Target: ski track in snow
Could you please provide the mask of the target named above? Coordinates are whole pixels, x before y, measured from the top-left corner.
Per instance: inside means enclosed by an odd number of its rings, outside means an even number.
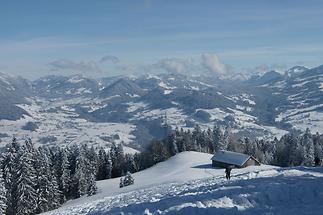
[[[84,198],[77,204],[71,206],[67,205],[60,209],[46,213],[51,215],[84,214],[94,215],[109,214],[222,214],[322,214],[323,208],[323,168],[307,168],[303,167],[287,168],[280,168],[266,165],[258,167],[249,167],[245,169],[233,169],[232,181],[227,181],[223,175],[223,169],[215,169],[205,166],[200,168],[201,173],[204,174],[204,178],[182,182],[171,182],[158,185],[152,185],[130,191],[126,189],[123,193],[115,194],[101,198],[96,200]],[[134,183],[140,183],[138,180]]]

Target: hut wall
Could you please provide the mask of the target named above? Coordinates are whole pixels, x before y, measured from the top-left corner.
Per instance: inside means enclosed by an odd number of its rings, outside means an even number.
[[[251,158],[250,158],[244,163],[243,167],[252,166],[254,165],[257,166],[260,164],[255,160]]]
[[[230,164],[217,161],[212,160],[212,166],[215,167],[225,168],[229,166],[235,166],[237,168],[241,168],[238,166]]]

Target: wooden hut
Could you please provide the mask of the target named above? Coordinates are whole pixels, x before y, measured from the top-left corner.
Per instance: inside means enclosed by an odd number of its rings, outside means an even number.
[[[213,167],[217,167],[224,168],[229,167],[242,168],[253,165],[260,165],[260,163],[257,159],[252,156],[240,153],[222,150],[216,152],[212,158],[211,157]]]

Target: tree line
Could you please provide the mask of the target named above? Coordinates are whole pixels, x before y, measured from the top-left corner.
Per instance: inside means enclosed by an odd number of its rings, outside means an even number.
[[[214,153],[219,150],[228,150],[247,154],[253,156],[263,164],[267,164],[285,167],[290,166],[297,166],[301,165],[306,166],[315,166],[320,165],[323,158],[323,137],[318,133],[312,134],[309,129],[302,133],[290,133],[283,135],[280,139],[274,138],[270,140],[258,139],[254,139],[247,137],[242,137],[238,139],[234,138],[229,129],[221,129],[218,125],[211,129],[203,130],[197,125],[193,130],[185,130],[176,128],[168,137],[162,140],[153,140],[146,150],[146,151],[136,156],[141,157],[138,162],[140,167],[146,168],[156,163],[163,161],[180,152],[187,151],[195,151],[209,153]]]

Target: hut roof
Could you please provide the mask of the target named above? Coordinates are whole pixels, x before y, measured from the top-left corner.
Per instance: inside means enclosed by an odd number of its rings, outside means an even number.
[[[216,152],[212,158],[210,159],[212,160],[224,163],[240,166],[241,166],[252,156],[244,154],[235,152],[227,151],[223,150],[219,150],[221,151]]]

